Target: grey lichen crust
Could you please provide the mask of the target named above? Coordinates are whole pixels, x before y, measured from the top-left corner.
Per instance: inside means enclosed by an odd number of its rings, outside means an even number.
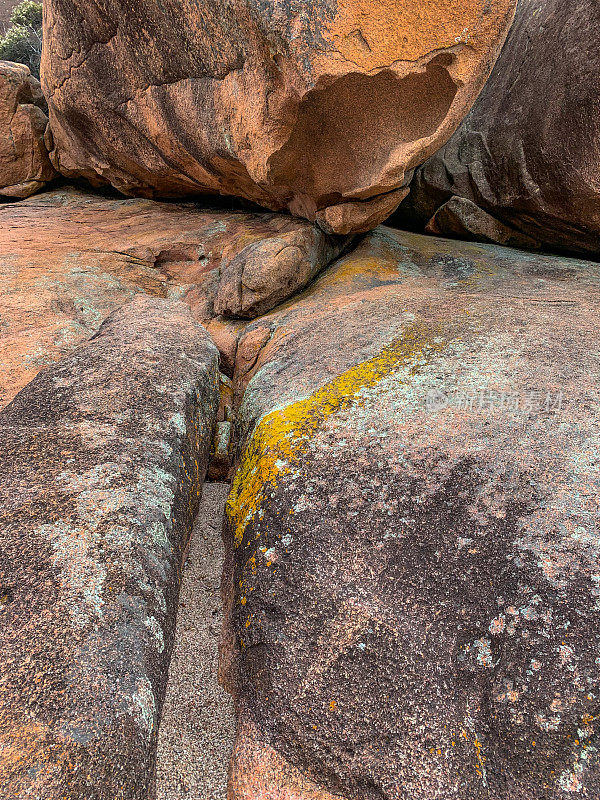
[[[0,415],[0,716],[0,797],[93,798],[146,798],[152,795],[157,732],[172,645],[181,563],[201,493],[218,406],[218,351],[183,303],[140,296],[108,318],[96,336],[63,361],[39,374]]]

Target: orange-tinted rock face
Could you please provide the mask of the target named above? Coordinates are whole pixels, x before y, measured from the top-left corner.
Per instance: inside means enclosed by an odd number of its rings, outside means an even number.
[[[237,195],[318,221],[326,230],[344,233],[368,230],[391,213],[405,195],[410,171],[446,141],[474,101],[491,69],[512,18],[515,0],[382,0],[309,0],[145,0],[132,6],[124,0],[107,0],[101,14],[82,0],[48,0],[43,73],[55,143],[52,159],[63,173],[108,182],[126,193],[165,196],[211,192]]]
[[[147,200],[114,199],[72,189],[48,192],[22,202],[6,204],[0,210],[0,409],[8,403],[42,368],[69,354],[78,343],[92,335],[106,316],[140,292],[157,297],[180,297],[191,306],[195,319],[204,323],[222,352],[222,369],[231,369],[236,345],[235,331],[242,321],[228,322],[217,315],[252,316],[275,306],[305,285],[341,248],[344,238],[327,236],[310,223],[281,215],[200,209],[194,204],[155,203]]]
[[[29,196],[39,189],[56,174],[49,160],[44,140],[48,119],[45,112],[45,103],[39,83],[30,73],[26,66],[0,60],[0,196],[21,198]]]

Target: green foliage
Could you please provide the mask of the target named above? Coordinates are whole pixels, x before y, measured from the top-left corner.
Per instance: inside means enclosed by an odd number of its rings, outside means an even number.
[[[16,6],[12,13],[10,20],[13,26],[18,26],[31,27],[37,29],[42,29],[42,4],[31,0],[25,0]]]
[[[42,43],[42,5],[32,0],[23,0],[13,11],[11,18],[12,25],[0,39],[0,59],[24,64],[28,66],[34,76],[39,77]]]

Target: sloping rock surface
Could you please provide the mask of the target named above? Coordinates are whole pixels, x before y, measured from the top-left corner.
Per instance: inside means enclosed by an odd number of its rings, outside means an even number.
[[[178,196],[208,192],[241,196],[275,210],[287,209],[318,222],[327,232],[348,233],[369,230],[390,214],[405,195],[410,172],[450,137],[484,85],[510,24],[517,0],[421,0],[373,2],[369,0],[195,0],[145,0],[135,3],[111,0],[92,8],[87,0],[47,0],[42,71],[54,138],[53,163],[66,176],[84,176],[94,183],[108,182],[125,193],[149,196]]]
[[[239,343],[235,382],[243,397],[239,412],[240,461],[228,503],[229,566],[224,587],[229,613],[222,664],[223,677],[238,696],[240,723],[229,795],[234,800],[277,797],[296,800],[441,800],[558,800],[599,797],[598,719],[600,631],[597,626],[600,564],[597,523],[600,494],[599,385],[600,268],[589,262],[530,255],[493,246],[462,244],[380,228],[327,270],[297,302],[251,324]]]
[[[189,309],[182,303],[142,296],[109,317],[96,336],[58,364],[41,372],[0,415],[0,796],[17,800],[34,797],[46,800],[146,800],[153,795],[154,763],[159,721],[172,645],[182,558],[198,504],[218,408],[218,353],[203,327],[193,321]]]
[[[32,76],[26,66],[0,60],[0,196],[12,198],[22,198],[27,197],[42,188],[46,182],[55,177],[56,173],[50,162],[44,139],[48,123],[46,102],[42,93],[39,81]]]
[[[514,24],[490,78],[475,105],[449,143],[415,173],[410,195],[401,208],[401,219],[423,227],[432,217],[436,232],[456,236],[456,220],[437,210],[453,197],[466,198],[511,228],[514,236],[526,234],[529,248],[544,245],[559,249],[597,255],[600,251],[600,118],[597,112],[600,83],[600,9],[594,0],[519,0]],[[458,235],[480,239],[480,226],[472,215]],[[503,244],[508,239],[502,231],[492,238]]]
[[[25,201],[0,207],[0,407],[6,405],[43,367],[72,352],[75,346],[93,334],[107,315],[139,293],[182,299],[192,308],[194,317],[211,329],[223,352],[225,368],[232,367],[238,323],[228,326],[217,318],[220,312],[250,317],[266,310],[298,290],[347,244],[344,237],[329,237],[309,223],[282,215],[199,209],[195,204],[172,204],[110,198],[70,189],[48,192]]]

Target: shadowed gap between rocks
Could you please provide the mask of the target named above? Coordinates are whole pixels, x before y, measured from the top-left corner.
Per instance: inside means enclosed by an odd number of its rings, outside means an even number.
[[[225,502],[229,487],[228,483],[206,483],[184,570],[179,604],[175,642],[160,730],[157,758],[157,800],[225,800],[227,792],[227,778],[236,729],[236,723],[232,699],[217,681],[218,646],[223,614],[220,593],[220,585],[223,560],[223,545],[221,533]]]

